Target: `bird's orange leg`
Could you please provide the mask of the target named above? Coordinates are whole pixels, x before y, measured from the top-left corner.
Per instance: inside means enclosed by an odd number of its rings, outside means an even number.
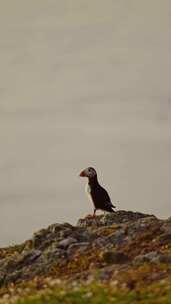
[[[96,209],[94,209],[93,215],[91,214],[87,215],[86,218],[95,218],[96,216]]]

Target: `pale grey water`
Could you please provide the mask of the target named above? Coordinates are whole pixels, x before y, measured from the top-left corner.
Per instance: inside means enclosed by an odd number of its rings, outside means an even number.
[[[78,178],[79,171],[89,165],[95,166],[99,173],[99,178],[109,191],[113,201],[120,200],[118,208],[153,213],[161,217],[171,216],[171,162],[170,157],[171,149],[171,0],[145,0],[141,1],[125,0],[120,1],[80,0],[69,1],[43,0],[16,1],[5,0],[0,3],[0,146],[1,150],[0,165],[0,245],[7,245],[29,238],[34,231],[51,223],[67,221],[75,223],[78,218],[91,212],[92,207],[84,194],[85,181]]]

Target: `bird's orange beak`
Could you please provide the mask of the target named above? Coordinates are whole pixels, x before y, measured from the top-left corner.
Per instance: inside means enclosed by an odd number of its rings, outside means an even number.
[[[85,177],[85,175],[84,171],[82,171],[79,176],[81,177]]]

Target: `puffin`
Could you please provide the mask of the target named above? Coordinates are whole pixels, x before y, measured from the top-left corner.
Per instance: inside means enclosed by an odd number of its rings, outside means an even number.
[[[95,217],[96,215],[96,210],[100,210],[110,212],[116,212],[112,209],[116,208],[112,203],[108,193],[99,183],[98,181],[97,174],[96,170],[92,167],[89,167],[80,172],[82,173],[78,176],[83,177],[87,177],[88,179],[88,183],[86,184],[86,188],[85,190],[88,195],[89,199],[90,199],[94,206],[94,211],[92,217]]]

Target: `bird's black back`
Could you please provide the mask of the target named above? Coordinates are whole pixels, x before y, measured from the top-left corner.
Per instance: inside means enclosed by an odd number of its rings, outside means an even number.
[[[114,207],[111,202],[111,200],[106,190],[99,184],[97,180],[93,181],[89,181],[90,190],[90,194],[92,198],[94,205],[96,209],[100,209],[106,211],[112,212],[113,211],[112,208],[114,208]]]

